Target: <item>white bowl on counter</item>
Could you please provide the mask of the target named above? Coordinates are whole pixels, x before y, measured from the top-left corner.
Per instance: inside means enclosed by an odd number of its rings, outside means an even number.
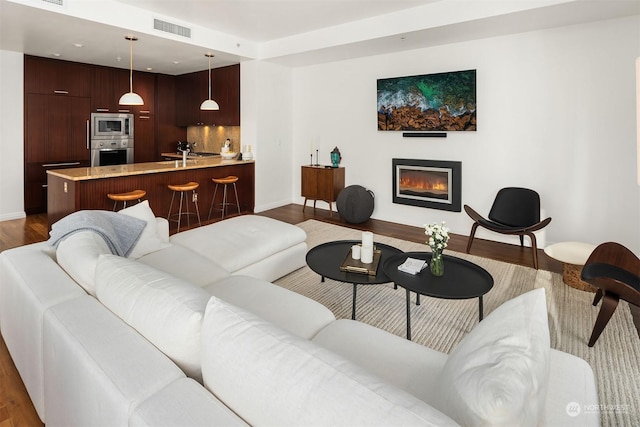
[[[227,160],[232,159],[236,157],[238,153],[232,152],[225,152],[221,153],[222,158]]]

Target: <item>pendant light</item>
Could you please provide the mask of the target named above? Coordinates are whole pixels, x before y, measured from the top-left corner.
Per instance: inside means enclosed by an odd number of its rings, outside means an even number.
[[[132,72],[133,74],[132,65],[132,50],[133,42],[139,39],[132,35],[128,35],[124,38],[130,41],[130,77],[129,81],[130,85],[130,91],[121,96],[119,102],[120,105],[144,105],[143,99],[137,94],[133,92],[132,83]]]
[[[219,106],[217,102],[211,99],[211,58],[215,56],[211,53],[206,53],[205,55],[209,60],[209,66],[208,70],[209,74],[208,97],[207,100],[203,101],[200,107],[201,110],[219,110]]]

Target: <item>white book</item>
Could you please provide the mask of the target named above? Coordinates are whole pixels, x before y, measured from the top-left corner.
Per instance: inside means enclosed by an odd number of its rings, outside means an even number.
[[[427,266],[427,261],[423,260],[411,258],[407,258],[405,262],[398,266],[398,270],[414,275],[418,273]]]

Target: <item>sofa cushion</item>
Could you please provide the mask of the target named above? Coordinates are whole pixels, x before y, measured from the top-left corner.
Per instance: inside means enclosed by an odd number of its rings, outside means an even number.
[[[44,380],[47,426],[126,426],[133,407],[180,378],[184,378],[184,373],[155,347],[93,297],[85,295],[53,306],[45,312],[43,322],[43,346]]]
[[[213,260],[232,273],[249,265],[254,264],[279,252],[285,250],[306,240],[306,232],[297,226],[273,219],[256,215],[242,215],[190,230],[175,234],[169,239],[173,243],[183,245]]]
[[[160,271],[152,267],[136,261],[112,255],[102,255],[98,260],[96,272],[96,289],[98,299],[109,309],[144,336],[177,364],[188,376],[201,381],[200,362],[200,331],[205,308],[210,295],[199,287]]]
[[[290,334],[251,313],[212,297],[207,307],[202,333],[203,358],[202,363],[204,385],[250,425],[298,426],[303,425],[426,425],[437,426],[456,425],[451,419],[407,393],[388,384],[339,356],[311,342]]]
[[[181,245],[171,245],[170,247],[150,253],[139,258],[138,261],[144,263],[201,287],[213,283],[230,275],[228,271],[212,260]]]
[[[571,354],[553,349],[550,349],[550,363],[549,380],[543,418],[539,421],[538,425],[549,426],[576,427],[600,427],[600,410],[580,410],[579,413],[568,411],[569,403],[574,402],[580,408],[600,408],[595,379],[592,368],[585,360]]]
[[[163,241],[162,237],[158,233],[158,226],[155,215],[151,209],[147,200],[145,200],[135,205],[118,211],[118,213],[147,221],[147,223],[139,239],[128,256],[131,258],[136,259],[142,256],[170,246],[171,244]]]
[[[245,276],[231,276],[225,279],[221,280],[204,287],[210,294],[253,313],[290,333],[294,334],[303,338],[310,339],[320,330],[335,320],[334,314],[327,308],[316,301],[263,280]]]
[[[129,420],[128,427],[199,427],[222,426],[226,427],[241,426],[247,427],[247,424],[201,385],[189,378],[180,378],[159,391],[136,407]]]
[[[102,237],[98,234],[92,231],[81,231],[70,235],[59,243],[56,250],[56,258],[59,265],[88,293],[93,296],[96,296],[95,285],[95,274],[98,257],[103,254],[111,254],[111,251]]]
[[[44,421],[46,414],[44,402],[43,335],[43,315],[52,307],[69,300],[87,296],[86,292],[55,262],[55,251],[46,241],[5,250],[0,253],[0,327],[3,339],[39,417]]]
[[[312,341],[346,358],[397,387],[430,404],[436,400],[440,390],[437,379],[447,359],[447,354],[429,348],[370,325],[358,321],[347,319],[341,319],[331,323],[324,328],[314,337]]]
[[[550,344],[544,288],[540,288],[529,292],[506,302],[496,309],[473,329],[450,354],[438,378],[440,393],[438,402],[434,402],[435,406],[461,424],[469,426],[489,425],[520,426],[536,426],[544,407],[548,380]]]

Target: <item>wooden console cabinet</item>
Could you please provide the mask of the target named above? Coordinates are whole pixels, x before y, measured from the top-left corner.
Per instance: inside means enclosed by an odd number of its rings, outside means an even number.
[[[301,173],[301,195],[305,198],[303,208],[303,213],[306,207],[307,200],[310,199],[314,201],[314,210],[315,208],[315,203],[318,199],[329,203],[330,215],[332,217],[332,203],[336,201],[339,193],[345,186],[345,167],[340,167],[336,168],[323,166],[302,166]]]

